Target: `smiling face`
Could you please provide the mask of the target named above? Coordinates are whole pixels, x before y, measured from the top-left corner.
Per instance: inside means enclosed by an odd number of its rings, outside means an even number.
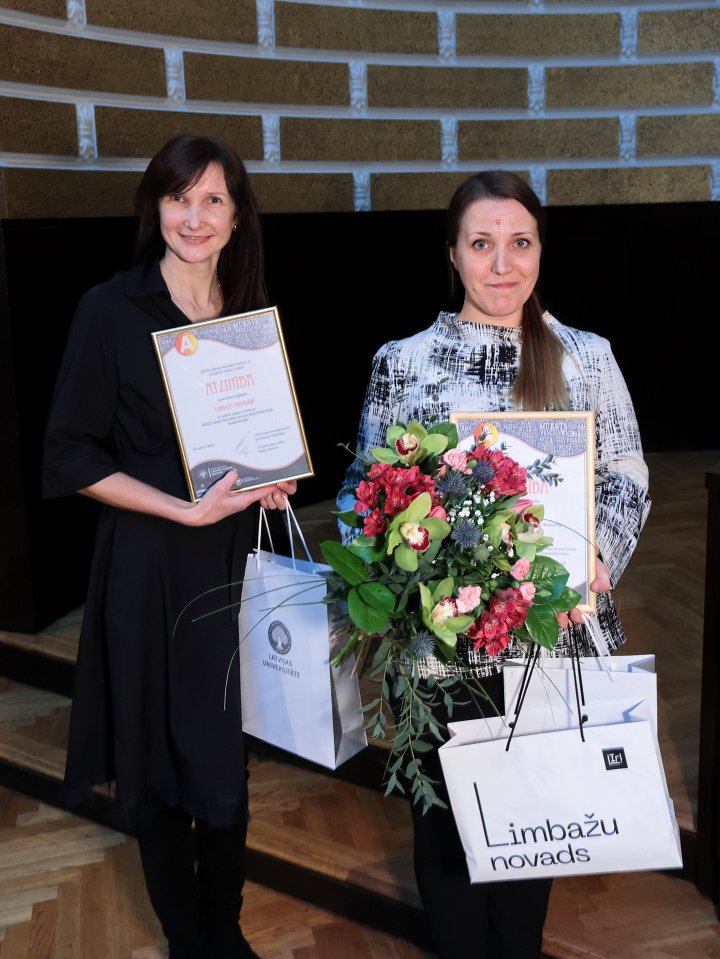
[[[158,206],[161,233],[166,245],[166,257],[175,257],[187,264],[209,263],[215,269],[220,252],[230,239],[236,219],[236,207],[228,190],[222,166],[217,163],[210,163],[196,183],[183,192],[161,197]]]
[[[521,326],[523,306],[532,293],[538,278],[541,252],[538,225],[531,213],[518,200],[488,198],[475,201],[468,206],[460,220],[456,245],[450,248],[450,257],[464,287],[465,297],[459,318],[464,321],[514,327]]]

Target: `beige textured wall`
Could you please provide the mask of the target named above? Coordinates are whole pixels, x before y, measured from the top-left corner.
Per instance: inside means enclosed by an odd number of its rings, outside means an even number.
[[[477,168],[502,167],[522,172],[548,204],[720,200],[720,0],[311,0],[0,0],[0,215],[12,217],[89,216],[130,214],[133,189],[149,157],[169,137],[183,130],[217,134],[232,142],[246,161],[264,212],[442,208],[456,184]]]

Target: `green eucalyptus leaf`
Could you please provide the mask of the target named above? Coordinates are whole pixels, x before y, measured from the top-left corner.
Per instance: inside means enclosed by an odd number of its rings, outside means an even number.
[[[349,584],[354,586],[366,580],[368,572],[367,564],[359,557],[355,555],[339,542],[330,540],[320,543],[321,551],[326,562]]]

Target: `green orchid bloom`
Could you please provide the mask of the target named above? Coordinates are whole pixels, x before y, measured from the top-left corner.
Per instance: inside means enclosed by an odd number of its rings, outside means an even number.
[[[388,446],[384,448],[378,447],[372,449],[371,453],[378,462],[394,465],[400,463],[407,465],[411,465],[419,463],[429,455],[440,455],[448,448],[449,437],[443,433],[427,431],[420,423],[413,421],[406,426],[399,422],[387,429],[386,438]]]
[[[386,554],[394,557],[396,565],[407,572],[415,572],[418,567],[418,556],[429,548],[432,542],[443,540],[451,531],[450,525],[443,519],[428,516],[433,506],[430,493],[424,492],[416,497],[404,511],[395,516],[389,526],[386,535]]]
[[[457,644],[457,635],[468,629],[473,621],[473,617],[468,615],[458,615],[456,601],[450,597],[454,587],[454,578],[448,577],[437,584],[432,591],[424,584],[419,584],[421,600],[421,614],[424,625],[431,631],[436,638],[439,651],[449,662],[454,658]]]

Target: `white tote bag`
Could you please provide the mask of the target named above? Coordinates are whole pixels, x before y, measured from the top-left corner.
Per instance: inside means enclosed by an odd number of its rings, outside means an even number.
[[[584,727],[584,742],[577,727],[523,735],[517,732],[506,750],[509,729],[501,718],[452,724],[450,730],[457,734],[438,750],[452,808],[466,856],[471,882],[478,882],[672,868],[682,866],[679,832],[667,788],[655,732],[646,706],[626,707],[616,704],[593,710],[601,724]]]
[[[290,523],[294,522],[308,557],[307,561],[281,555],[260,549],[260,536],[257,550],[247,558],[242,600],[239,616],[239,647],[243,729],[249,735],[328,768],[335,769],[367,745],[358,680],[353,670],[354,661],[352,656],[337,668],[329,662],[342,646],[343,635],[330,640],[329,607],[322,602],[328,588],[324,574],[331,568],[312,561],[293,513],[288,510],[288,526],[292,550],[293,535]]]

